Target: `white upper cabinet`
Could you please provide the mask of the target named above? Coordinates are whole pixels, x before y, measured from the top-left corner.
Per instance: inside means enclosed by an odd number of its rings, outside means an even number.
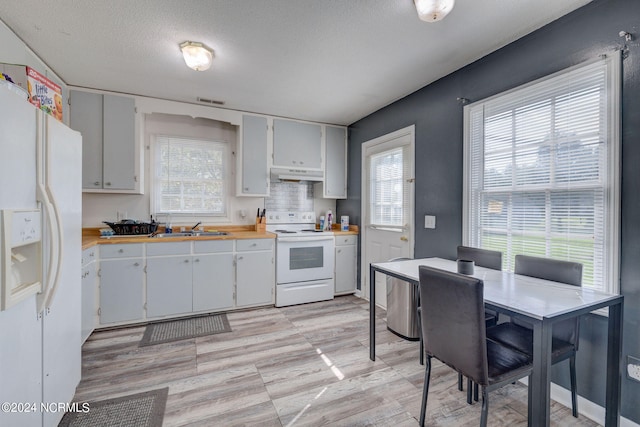
[[[139,193],[141,189],[139,183],[138,153],[136,151],[136,122],[135,99],[127,97],[79,91],[72,90],[70,94],[71,109],[70,120],[70,126],[81,133],[83,138],[83,189],[88,191],[135,193]]]
[[[322,169],[322,134],[321,125],[280,119],[273,119],[273,166],[278,167],[305,169]]]
[[[323,180],[315,186],[321,197],[333,199],[347,199],[347,129],[343,127],[303,122],[265,116],[243,115],[238,140],[238,157],[236,163],[238,172],[236,180],[236,196],[270,197],[270,168],[295,169],[321,174]]]
[[[323,198],[333,198],[338,199],[347,198],[347,148],[346,129],[332,126],[325,126],[325,175],[323,189]]]
[[[242,122],[238,164],[240,172],[238,175],[237,187],[236,196],[259,196],[264,197],[269,195],[268,147],[268,123],[266,117],[243,115]]]
[[[134,99],[119,96],[103,95],[103,104],[103,181],[105,189],[122,190],[132,190],[136,189],[137,175],[135,169],[135,104]]]

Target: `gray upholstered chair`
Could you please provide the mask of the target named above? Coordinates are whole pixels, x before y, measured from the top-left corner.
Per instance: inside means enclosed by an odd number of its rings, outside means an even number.
[[[582,278],[582,263],[570,262],[551,259],[521,255],[516,255],[514,273],[577,286],[581,286]],[[551,363],[554,364],[569,359],[572,406],[572,413],[574,417],[578,417],[575,361],[579,340],[579,318],[574,318],[561,321],[553,325],[552,336],[552,348]],[[487,329],[487,338],[530,355],[533,353],[533,334],[531,325],[518,319],[512,320]]]
[[[419,271],[421,304],[423,308],[421,317],[424,348],[426,356],[425,374],[421,406],[420,425],[424,427],[431,369],[431,359],[436,358],[479,385],[482,390],[482,403],[481,426],[486,426],[488,413],[488,392],[522,378],[530,375],[532,368],[530,356],[487,339],[483,295],[484,284],[482,280],[472,277],[420,265]]]
[[[498,270],[502,270],[502,252],[466,246],[457,246],[457,255],[458,259],[465,259],[474,261],[475,265],[487,268]]]
[[[502,252],[466,246],[457,246],[457,258],[461,259],[474,261],[474,264],[478,266],[498,270],[502,270]],[[498,319],[498,313],[492,310],[485,310],[485,320],[487,327],[496,326]],[[458,388],[461,392],[463,389],[463,379],[460,374],[458,381]],[[471,385],[469,380],[468,389],[468,395],[467,399],[468,403],[471,403]],[[475,398],[477,401],[477,386],[475,392]]]
[[[502,252],[466,246],[457,246],[457,258],[461,259],[474,261],[474,265],[497,270],[502,270]],[[498,319],[498,313],[490,310],[485,310],[487,326],[492,326],[496,324]]]

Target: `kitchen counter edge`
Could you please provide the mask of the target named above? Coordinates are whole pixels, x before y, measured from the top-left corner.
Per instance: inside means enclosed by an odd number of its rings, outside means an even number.
[[[215,240],[229,240],[252,239],[275,239],[277,234],[269,232],[258,232],[254,230],[245,230],[227,231],[228,235],[216,236],[205,236],[193,237],[189,236],[165,238],[151,238],[146,235],[121,237],[103,238],[99,236],[99,230],[94,228],[83,229],[82,242],[82,249],[84,250],[102,244],[143,243],[173,242],[186,241]],[[359,235],[358,227],[351,225],[348,231],[342,231],[337,229],[331,230],[336,237],[344,235]]]
[[[270,232],[242,231],[232,231],[225,235],[217,236],[201,236],[197,237],[185,236],[181,237],[159,238],[148,237],[147,235],[120,237],[103,238],[95,235],[83,235],[82,240],[82,250],[98,245],[107,244],[140,243],[174,242],[189,241],[218,240],[264,239],[275,239],[276,235]]]

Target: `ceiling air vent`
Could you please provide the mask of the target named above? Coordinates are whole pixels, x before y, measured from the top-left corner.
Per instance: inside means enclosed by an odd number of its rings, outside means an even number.
[[[204,98],[198,97],[197,100],[202,103],[206,103],[216,105],[224,105],[224,102],[222,101],[215,100]]]

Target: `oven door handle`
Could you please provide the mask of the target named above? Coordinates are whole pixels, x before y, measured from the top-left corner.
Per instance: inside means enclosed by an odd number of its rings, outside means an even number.
[[[335,237],[331,236],[311,236],[307,237],[298,237],[294,238],[278,237],[277,240],[279,242],[286,242],[301,243],[309,241],[333,241]]]

